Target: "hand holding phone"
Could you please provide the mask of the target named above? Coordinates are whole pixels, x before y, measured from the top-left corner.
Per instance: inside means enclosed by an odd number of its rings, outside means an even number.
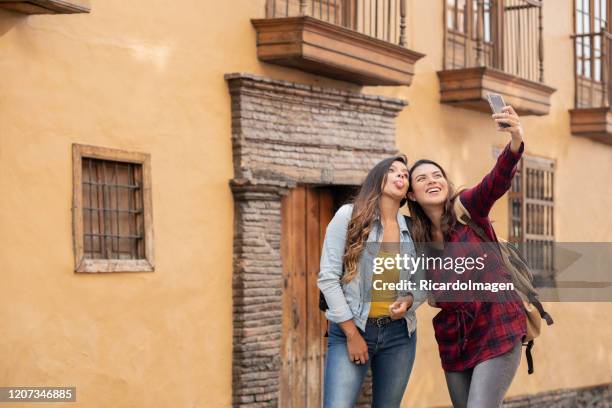
[[[504,113],[503,109],[506,105],[503,98],[500,94],[492,93],[488,93],[487,98],[491,108],[494,114]],[[505,123],[498,123],[499,128],[507,128],[512,125]]]
[[[523,141],[523,136],[524,132],[518,115],[512,106],[506,106],[501,95],[492,93],[486,94],[490,105],[494,113],[492,116],[498,124],[498,131],[509,132],[512,137],[510,144],[510,148],[512,152],[518,152]]]

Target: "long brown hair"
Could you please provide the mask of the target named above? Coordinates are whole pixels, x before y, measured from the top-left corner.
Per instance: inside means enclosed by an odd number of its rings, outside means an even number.
[[[444,210],[440,225],[444,238],[448,238],[456,223],[456,216],[453,208],[454,200],[458,198],[458,193],[456,193],[453,185],[448,178],[445,171],[440,165],[435,162],[430,160],[422,159],[414,163],[409,170],[409,192],[413,191],[412,186],[413,181],[412,178],[417,167],[424,164],[430,164],[436,166],[441,172],[448,184],[448,195],[444,206]],[[408,205],[412,219],[412,223],[411,236],[415,242],[432,242],[432,222],[418,202],[412,200],[408,200]]]
[[[367,239],[372,228],[374,218],[380,215],[380,200],[385,185],[387,181],[388,172],[393,162],[398,161],[407,166],[407,158],[403,155],[399,155],[384,159],[374,166],[367,175],[354,201],[352,216],[348,226],[345,251],[343,257],[344,271],[343,280],[345,283],[349,282],[357,275],[359,258],[363,252]],[[405,204],[406,198],[400,202],[400,207]]]

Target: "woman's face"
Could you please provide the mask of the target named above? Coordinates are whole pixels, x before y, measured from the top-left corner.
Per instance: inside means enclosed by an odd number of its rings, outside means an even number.
[[[383,187],[383,194],[400,201],[405,198],[407,193],[409,184],[408,177],[408,169],[406,165],[399,161],[394,161],[391,165],[388,171],[385,184]]]
[[[449,191],[448,183],[441,170],[433,164],[425,163],[415,168],[411,176],[412,190],[409,194],[409,199],[417,202],[422,206],[430,206],[443,205],[447,199]]]

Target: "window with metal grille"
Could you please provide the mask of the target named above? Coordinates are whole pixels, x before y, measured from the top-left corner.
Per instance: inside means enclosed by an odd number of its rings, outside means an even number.
[[[145,259],[144,246],[142,187],[142,166],[138,164],[85,158],[82,161],[84,247],[84,256],[88,259]]]
[[[535,274],[536,284],[543,286],[549,286],[554,285],[554,180],[555,165],[553,160],[530,156],[524,156],[521,160],[517,172],[514,177],[509,195],[509,241],[520,245]]]
[[[153,257],[153,241],[150,177],[150,155],[142,153],[128,152],[120,150],[74,144],[73,149],[73,173],[74,181],[73,210],[76,268],[76,272],[113,272],[150,271],[154,270]]]

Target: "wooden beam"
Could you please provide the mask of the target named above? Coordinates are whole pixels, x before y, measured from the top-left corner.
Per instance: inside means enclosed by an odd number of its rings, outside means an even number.
[[[8,9],[14,11],[26,14],[64,14],[89,13],[91,9],[90,2],[89,0],[0,0],[0,8]]]

